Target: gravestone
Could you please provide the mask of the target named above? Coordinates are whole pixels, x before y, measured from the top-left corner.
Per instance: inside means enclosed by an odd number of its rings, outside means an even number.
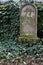
[[[26,40],[28,37],[29,39],[32,38],[36,39],[37,37],[37,9],[35,5],[27,4],[23,6],[22,7],[20,13],[20,38],[24,38],[23,37],[25,38],[26,36]]]

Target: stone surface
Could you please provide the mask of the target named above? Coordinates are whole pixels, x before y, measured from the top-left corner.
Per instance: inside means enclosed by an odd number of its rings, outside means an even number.
[[[34,6],[29,4],[24,6],[21,8],[20,23],[20,35],[22,36],[26,36],[24,35],[28,36],[31,35],[32,36],[36,36],[37,38],[37,8]]]

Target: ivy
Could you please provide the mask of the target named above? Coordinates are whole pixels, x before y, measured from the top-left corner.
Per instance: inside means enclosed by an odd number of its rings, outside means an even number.
[[[25,53],[30,54],[30,55],[35,56],[36,54],[38,54],[42,56],[43,55],[43,38],[42,37],[43,37],[43,5],[41,5],[39,6],[39,5],[36,5],[38,10],[38,35],[40,37],[40,41],[37,43],[36,44],[31,44],[31,42],[27,42],[25,41],[25,42],[17,42],[17,39],[20,34],[20,11],[19,10],[20,10],[20,8],[18,4],[14,5],[14,4],[9,5],[7,4],[7,6],[2,6],[0,7],[0,58],[3,58],[4,57],[7,58],[7,57],[10,58],[12,56],[13,57],[13,56],[18,56],[19,55],[19,56],[25,54]],[[14,55],[12,56],[12,55]],[[42,38],[42,39],[41,39]]]

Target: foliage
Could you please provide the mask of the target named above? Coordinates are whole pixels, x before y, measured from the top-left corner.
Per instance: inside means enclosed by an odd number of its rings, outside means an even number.
[[[38,28],[37,26],[38,30],[38,36],[42,38],[43,38],[43,4],[40,5],[40,4],[37,6],[38,10]]]
[[[13,58],[15,56],[19,56],[25,54],[26,53],[31,55],[34,56],[37,54],[41,55],[42,57],[43,53],[42,50],[43,52],[43,39],[39,39],[41,40],[36,44],[35,45],[30,43],[31,42],[25,42],[27,41],[23,42],[18,42],[17,39],[20,33],[18,32],[20,32],[19,27],[20,29],[20,16],[19,12],[20,14],[19,7],[18,6],[20,5],[16,4],[13,3],[13,4],[5,6],[5,4],[3,8],[3,6],[0,6],[1,7],[0,10],[0,58],[8,58],[6,59]],[[42,30],[43,24],[43,17],[42,19],[43,15],[43,5],[39,7],[40,6],[36,5],[38,9],[38,36],[42,37],[43,33],[43,28]]]

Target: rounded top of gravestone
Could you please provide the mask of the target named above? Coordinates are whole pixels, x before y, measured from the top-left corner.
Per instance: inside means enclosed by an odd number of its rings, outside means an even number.
[[[27,4],[28,3],[24,4],[25,5],[21,6],[21,12],[24,7],[24,9],[27,8],[35,9],[33,8],[37,9],[36,5],[35,4],[31,4],[29,3]]]

